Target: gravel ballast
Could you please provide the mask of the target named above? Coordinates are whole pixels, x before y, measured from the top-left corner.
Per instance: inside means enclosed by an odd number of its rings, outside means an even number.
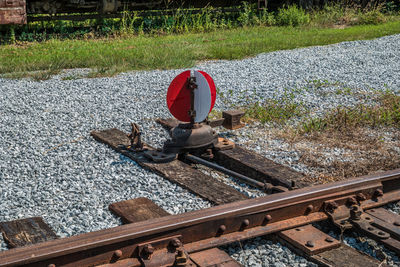
[[[158,147],[167,139],[167,132],[154,122],[154,118],[170,116],[165,103],[166,91],[170,82],[181,70],[127,72],[111,78],[62,80],[88,70],[73,70],[54,77],[50,80],[38,82],[27,79],[18,80],[0,79],[0,214],[0,221],[7,221],[31,216],[41,216],[61,237],[108,228],[121,224],[108,210],[108,205],[113,202],[139,197],[148,197],[165,209],[174,214],[212,206],[208,202],[154,174],[144,170],[131,160],[117,154],[107,147],[94,141],[89,135],[91,130],[115,127],[126,131],[130,131],[130,122],[138,122],[142,129],[144,141]],[[315,47],[262,54],[252,58],[234,61],[220,61],[203,63],[196,67],[209,73],[214,79],[220,92],[228,96],[229,102],[217,100],[216,109],[222,110],[232,104],[242,104],[249,99],[278,98],[287,93],[286,88],[305,88],[313,81],[319,80],[331,83],[339,82],[361,93],[390,88],[396,92],[400,89],[400,34],[367,41],[346,42],[322,47]],[[255,134],[256,124],[230,133],[230,137],[237,143],[244,144],[272,159],[305,173],[311,172],[308,167],[298,162],[299,155],[286,149],[287,145],[278,140],[260,142],[263,137]],[[355,105],[360,99],[352,95],[326,94],[336,89],[332,86],[325,86],[323,94],[315,90],[307,90],[296,96],[296,100],[303,102],[316,116],[338,105]],[[277,266],[294,266],[296,256],[286,249],[282,249],[282,258],[294,260]],[[252,240],[256,252],[258,243],[267,250],[266,241]],[[253,255],[258,263],[267,254],[258,252]],[[245,261],[237,250],[231,254]],[[296,260],[300,267],[309,263]]]

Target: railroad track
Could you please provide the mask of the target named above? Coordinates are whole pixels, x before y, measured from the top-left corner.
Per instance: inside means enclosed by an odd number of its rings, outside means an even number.
[[[126,148],[131,144],[131,136],[117,129],[109,129],[91,132],[95,139],[108,145],[118,152],[134,160],[143,167],[154,171],[163,177],[178,184],[218,206],[207,209],[175,215],[170,214],[146,198],[128,200],[111,204],[109,209],[126,224],[113,228],[60,239],[40,217],[1,223],[3,236],[11,249],[0,253],[0,266],[185,266],[241,266],[217,247],[258,236],[273,235],[297,253],[322,266],[379,266],[379,261],[353,249],[312,226],[313,222],[328,221],[338,228],[356,230],[362,234],[381,243],[400,255],[400,216],[389,212],[381,207],[388,203],[400,200],[400,169],[323,185],[311,186],[303,182],[302,175],[288,168],[271,161],[221,138],[213,151],[213,163],[230,171],[232,175],[241,175],[265,185],[262,189],[274,194],[254,199],[250,199],[228,186],[193,168],[187,161],[201,159],[211,162],[204,154],[200,157],[182,158],[157,163],[144,156],[145,151],[135,151]],[[159,119],[160,123],[167,128],[176,126],[177,121],[173,119]],[[240,113],[226,112],[228,118],[240,117]],[[225,122],[220,120],[209,123],[217,127]],[[229,128],[235,128],[238,123],[224,124]],[[158,151],[148,147],[148,151]]]

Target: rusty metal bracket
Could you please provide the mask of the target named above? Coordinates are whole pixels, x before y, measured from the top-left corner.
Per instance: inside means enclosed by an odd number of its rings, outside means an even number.
[[[188,114],[190,117],[191,118],[190,123],[193,124],[195,123],[196,112],[195,107],[195,89],[199,88],[198,87],[198,85],[196,83],[196,77],[190,76],[187,80],[188,86],[187,84],[187,88],[190,90],[191,98],[191,105]]]
[[[165,238],[155,240],[150,242],[144,243],[138,245],[138,251],[139,259],[144,267],[148,267],[171,266],[191,266],[191,262],[188,253],[184,250],[181,239],[183,237],[180,235],[176,235],[176,236]]]
[[[218,137],[218,142],[214,147],[215,150],[220,151],[232,149],[235,147],[235,143],[232,142],[227,139],[220,137]]]
[[[142,134],[139,127],[136,123],[131,123],[131,132],[128,136],[128,137],[130,140],[130,150],[134,150],[136,152],[143,151],[144,149],[144,145],[141,140],[141,134]]]
[[[348,197],[345,204],[338,205],[336,201],[341,202],[344,200],[342,199],[329,201],[324,203],[325,210],[335,225],[336,225],[343,230],[353,228],[372,239],[383,244],[387,247],[400,254],[400,216],[391,215],[386,211],[378,210],[363,211],[362,202],[367,198],[364,194],[359,193],[352,197]],[[381,189],[377,189],[372,196],[378,202],[377,193]]]
[[[303,226],[280,232],[279,237],[283,239],[290,244],[295,247],[299,249],[308,255],[313,255],[335,248],[340,247],[340,242],[321,231],[311,225]]]
[[[351,223],[361,232],[365,234],[369,237],[377,241],[380,241],[384,239],[387,239],[391,236],[388,233],[378,228],[372,226],[373,222],[373,220],[370,215],[363,213],[359,211],[356,212],[360,212],[360,213],[356,215],[356,217],[351,219]]]

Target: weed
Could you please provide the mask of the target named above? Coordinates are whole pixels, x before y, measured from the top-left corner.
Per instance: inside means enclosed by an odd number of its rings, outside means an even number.
[[[397,95],[391,92],[383,92],[378,97],[379,104],[371,106],[370,105],[360,104],[354,107],[338,107],[321,118],[311,118],[304,122],[300,126],[300,132],[305,133],[328,131],[344,131],[361,127],[370,127],[387,126],[400,128],[400,96]]]
[[[282,124],[286,123],[289,119],[302,116],[305,111],[303,105],[295,102],[290,98],[283,98],[279,100],[273,99],[268,99],[263,102],[255,102],[244,108],[246,109],[244,119],[251,120],[253,119],[258,120],[262,123],[266,123],[270,122],[275,123]]]
[[[102,67],[94,69],[90,72],[87,74],[87,78],[91,78],[108,77],[113,76],[119,73],[120,71],[120,69],[116,66],[112,66],[110,67]]]
[[[348,87],[341,87],[343,88],[339,88],[334,92],[338,95],[352,95],[353,93],[353,92],[352,88]]]
[[[372,24],[376,25],[377,24],[383,23],[386,21],[386,17],[382,14],[380,10],[376,9],[374,10],[369,11],[365,12],[360,12],[358,17],[358,21],[355,23],[353,24],[366,24],[364,25]]]
[[[2,77],[5,78],[12,79],[29,78],[33,79],[35,81],[41,81],[50,79],[53,75],[55,75],[59,73],[59,70],[54,70],[48,69],[50,70],[45,70],[29,72],[16,72],[3,74]]]
[[[302,8],[298,8],[296,5],[292,5],[285,8],[280,8],[278,12],[276,20],[277,20],[278,25],[285,26],[294,26],[305,25],[309,23],[310,21],[310,15],[305,12]]]

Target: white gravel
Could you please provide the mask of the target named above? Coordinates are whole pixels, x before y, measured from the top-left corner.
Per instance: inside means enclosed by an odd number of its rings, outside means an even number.
[[[152,173],[145,171],[128,159],[119,155],[105,146],[94,141],[89,135],[91,130],[115,127],[128,131],[130,121],[139,122],[144,132],[144,140],[150,144],[160,146],[167,137],[166,132],[153,122],[155,118],[168,116],[165,101],[166,90],[171,80],[183,70],[153,71],[125,73],[111,78],[65,80],[61,78],[87,73],[87,70],[73,70],[46,81],[36,82],[28,79],[16,80],[0,79],[0,222],[31,216],[42,216],[55,230],[58,235],[67,236],[111,227],[121,223],[108,212],[108,205],[113,202],[138,197],[148,197],[172,214],[209,207],[209,203]],[[339,105],[353,105],[360,101],[369,101],[361,97],[363,93],[390,88],[397,92],[400,88],[400,34],[368,41],[346,42],[334,45],[268,53],[242,60],[203,63],[195,68],[207,71],[213,77],[220,91],[230,98],[226,101],[218,100],[215,108],[224,109],[231,104],[272,97],[279,99],[297,91],[295,100],[303,103],[316,115]],[[266,153],[263,146],[254,145],[260,136],[253,136],[253,126],[232,133],[237,143],[253,140],[252,147],[274,160],[289,165],[299,171],[307,172],[307,167],[298,164],[298,155],[286,152],[279,139],[268,143],[268,148],[274,153]],[[251,245],[275,249],[274,245],[258,239],[249,243],[256,262],[265,261],[265,255]],[[289,259],[287,263],[282,261],[277,266],[302,266],[303,262],[286,249],[282,248],[281,259]],[[354,95],[336,94],[336,81],[358,93]],[[267,253],[269,262],[278,262],[279,257]],[[247,260],[235,252],[238,256],[245,265]],[[318,86],[324,80],[328,81],[322,86]]]

